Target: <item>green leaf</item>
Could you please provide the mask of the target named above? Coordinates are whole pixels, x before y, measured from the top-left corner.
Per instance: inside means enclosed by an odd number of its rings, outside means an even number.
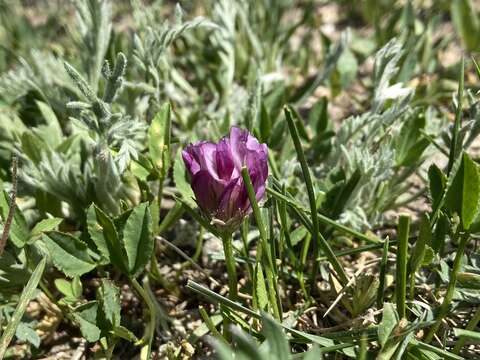
[[[327,130],[329,126],[328,107],[328,97],[323,97],[314,104],[309,113],[308,122],[316,131],[317,136]]]
[[[128,273],[127,262],[127,256],[124,248],[122,243],[119,238],[118,233],[114,224],[111,218],[107,215],[99,208],[95,205],[93,205],[95,210],[95,215],[98,223],[102,229],[103,238],[105,243],[108,250],[109,258],[111,263],[116,266],[119,270],[125,273]],[[98,242],[97,246],[105,246],[102,244],[102,240],[98,235],[97,239],[92,239]],[[105,251],[105,248],[102,249]]]
[[[87,246],[79,239],[68,234],[54,231],[52,231],[44,234],[42,238],[50,254],[52,260],[55,266],[66,275],[70,277],[80,276],[94,269],[96,265],[89,254]]]
[[[358,63],[356,58],[354,54],[347,48],[342,52],[342,53],[338,59],[337,66],[337,70],[339,74],[340,78],[340,85],[342,89],[349,85],[355,78],[358,68]]]
[[[101,333],[101,329],[96,325],[97,323],[98,305],[97,301],[91,301],[78,307],[73,314],[74,318],[79,325],[82,334],[85,339],[89,342],[95,342],[99,340]]]
[[[41,342],[40,338],[36,332],[32,327],[27,324],[23,322],[21,322],[18,326],[15,333],[16,338],[21,341],[31,343],[34,347],[38,348]]]
[[[352,302],[353,316],[357,316],[364,312],[375,300],[377,293],[379,285],[379,279],[373,275],[361,274],[357,279],[356,283],[353,289],[353,297]]]
[[[270,358],[280,360],[288,360],[291,358],[290,353],[290,348],[285,334],[281,328],[268,314],[264,313],[262,317],[263,328],[262,332],[265,336],[268,342],[269,346],[269,352]]]
[[[448,209],[452,212],[456,212],[461,218],[463,229],[468,230],[470,226],[473,222],[478,212],[480,196],[480,176],[477,164],[464,152],[460,166],[457,171],[450,176],[454,176],[451,186],[448,189],[446,195],[445,203]]]
[[[75,298],[79,298],[82,294],[83,290],[83,287],[79,276],[75,276],[72,281],[71,283],[72,293],[73,294]]]
[[[314,344],[311,349],[307,352],[305,354],[303,358],[303,360],[317,360],[322,359],[322,354],[318,345]]]
[[[136,177],[142,181],[146,182],[149,175],[150,175],[150,171],[149,171],[138,162],[134,160],[133,159],[130,163],[130,170],[134,175]]]
[[[192,207],[195,208],[197,205],[194,199],[195,197],[188,180],[187,179],[187,174],[185,166],[181,155],[181,151],[179,150],[175,157],[173,171],[173,176],[177,191],[181,194],[183,200]]]
[[[37,165],[39,164],[42,158],[42,153],[48,152],[48,145],[39,136],[35,134],[31,131],[25,131],[21,137],[21,147],[23,152],[31,161]]]
[[[435,253],[439,253],[440,250],[444,247],[446,235],[450,232],[450,225],[448,217],[442,212],[439,217],[437,221],[436,227],[433,235],[432,242],[432,248]]]
[[[480,290],[480,274],[473,273],[469,272],[459,272],[457,275],[458,287]]]
[[[122,326],[116,326],[111,332],[111,334],[131,342],[136,342],[139,340],[138,339],[131,331],[126,328]]]
[[[429,168],[428,172],[429,182],[430,193],[432,202],[432,209],[435,210],[439,206],[446,183],[446,177],[440,169],[433,163]]]
[[[461,39],[469,51],[476,50],[479,44],[479,39],[477,35],[480,29],[479,19],[475,10],[470,0],[455,0],[451,2],[451,15],[454,26]]]
[[[88,232],[90,236],[98,251],[107,264],[110,262],[110,252],[108,246],[107,241],[104,235],[104,230],[102,226],[97,222],[97,218],[95,206],[92,204],[89,208],[87,212],[87,226]]]
[[[383,311],[382,320],[378,328],[378,337],[380,345],[384,347],[391,334],[393,330],[396,326],[399,320],[398,315],[393,304],[391,303],[384,303]]]
[[[480,341],[480,332],[476,331],[466,330],[458,328],[454,328],[454,333],[456,337],[465,337],[478,341]]]
[[[27,282],[31,275],[26,266],[17,260],[16,256],[12,255],[11,251],[5,250],[0,259],[0,288],[4,291],[9,288],[14,288],[18,293],[18,289],[23,287]]]
[[[308,232],[307,228],[303,227],[305,226],[301,226],[297,228],[290,234],[291,244],[292,246],[296,246],[298,243],[304,239]]]
[[[38,265],[37,265],[28,282],[21,294],[13,315],[7,325],[4,331],[1,336],[0,341],[0,359],[3,359],[8,346],[15,333],[16,329],[18,326],[31,299],[32,299],[39,282],[44,271],[46,262],[46,258],[43,258]]]
[[[54,230],[60,225],[63,220],[62,218],[58,218],[54,217],[55,218],[50,218],[44,219],[37,223],[31,231],[30,235],[31,237],[35,237],[41,235],[42,233]]]
[[[257,303],[258,308],[261,310],[267,310],[269,302],[268,299],[268,295],[264,277],[262,267],[260,262],[258,262],[255,268],[255,292]]]
[[[133,209],[125,225],[123,232],[123,239],[128,260],[128,268],[129,274],[136,276],[142,271],[150,259],[154,244],[151,227],[151,220],[148,203],[142,203]]]
[[[120,325],[121,316],[120,293],[119,289],[110,281],[106,279],[101,279],[101,285],[98,290],[97,298],[99,302],[103,317],[108,323],[109,327],[114,329]]]
[[[169,165],[170,155],[169,156],[170,148],[171,109],[169,103],[165,103],[161,108],[152,121],[148,133],[148,146],[150,155],[154,164],[160,172],[165,172]]]
[[[73,291],[71,283],[67,280],[63,279],[56,279],[55,278],[54,283],[57,289],[66,297],[70,299],[75,299],[76,297]]]
[[[63,134],[58,120],[54,112],[51,107],[47,104],[43,102],[39,101],[35,101],[47,125],[44,132],[49,135],[47,139],[50,145],[54,148],[60,144],[63,139]]]
[[[429,141],[423,137],[421,131],[425,128],[426,120],[422,113],[419,115],[410,117],[403,125],[394,142],[395,146],[396,164],[398,166],[413,166],[418,159],[420,158],[424,151],[429,146]]]
[[[462,209],[461,213],[462,217],[462,221],[464,229],[468,229],[478,213],[480,197],[480,176],[478,166],[467,154],[464,154],[464,171],[463,188]]]
[[[434,250],[429,246],[426,246],[424,257],[422,261],[422,265],[426,266],[431,264],[434,258],[435,254]]]

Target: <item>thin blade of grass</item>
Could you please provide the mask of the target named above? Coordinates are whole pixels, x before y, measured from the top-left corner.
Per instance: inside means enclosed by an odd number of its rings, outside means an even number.
[[[292,111],[289,107],[285,107],[284,110],[290,132],[297,154],[297,158],[301,166],[304,179],[306,186],[309,199],[312,223],[313,226],[312,231],[314,262],[311,279],[311,289],[315,289],[316,274],[318,270],[318,262],[317,262],[319,246],[325,253],[327,257],[340,279],[343,286],[349,281],[348,277],[343,267],[335,255],[333,251],[325,239],[319,232],[319,226],[315,194],[309,168],[302,147],[296,126],[293,118]]]
[[[32,274],[21,295],[14,313],[0,339],[0,359],[3,359],[8,346],[13,337],[18,326],[30,301],[31,300],[43,274],[45,268],[46,260],[45,256],[39,263]]]
[[[405,318],[406,312],[406,308],[405,304],[406,298],[407,269],[407,260],[408,240],[410,224],[410,217],[406,215],[401,215],[399,219],[398,230],[397,229],[398,237],[397,264],[396,265],[396,302],[397,308],[400,318]]]

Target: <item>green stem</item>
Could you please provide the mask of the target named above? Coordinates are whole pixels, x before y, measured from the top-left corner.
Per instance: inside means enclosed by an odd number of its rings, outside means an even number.
[[[396,300],[397,310],[400,318],[405,318],[406,312],[406,308],[405,304],[406,300],[407,267],[407,260],[408,240],[410,224],[410,217],[405,215],[401,215],[399,219],[398,230],[398,247],[396,273]]]
[[[382,259],[380,265],[379,283],[376,302],[377,302],[377,308],[382,308],[384,300],[384,295],[386,275],[388,257],[389,241],[389,237],[387,236],[384,242],[383,247],[384,245],[383,250]]]
[[[217,330],[215,325],[210,317],[203,307],[204,306],[200,306],[199,308],[199,312],[205,324],[213,336],[218,340],[227,345],[228,343],[225,338],[221,335],[219,331]]]
[[[195,252],[193,256],[192,257],[193,261],[197,262],[200,257],[202,253],[203,247],[203,242],[204,228],[200,226],[198,238],[197,236],[197,242]]]
[[[234,301],[236,301],[238,296],[237,290],[237,286],[238,282],[235,263],[233,251],[232,236],[233,235],[229,232],[222,234],[222,239],[223,245],[228,276],[229,292],[229,298]]]
[[[147,354],[146,358],[150,359],[151,355],[151,351],[152,343],[156,326],[156,312],[155,305],[150,297],[142,286],[138,282],[135,278],[130,278],[131,283],[138,294],[146,304],[149,312],[150,317],[150,321],[147,328],[144,336],[142,340],[147,344]]]
[[[115,348],[118,341],[118,338],[112,338],[108,340],[107,339],[108,345],[108,346],[106,350],[105,351],[105,356],[107,360],[113,359],[113,353]]]
[[[342,284],[346,285],[349,280],[347,275],[341,264],[336,257],[333,251],[323,236],[319,233],[319,225],[317,209],[315,195],[312,181],[308,165],[302,147],[296,126],[294,122],[291,109],[289,107],[285,107],[284,111],[290,132],[297,154],[297,158],[300,163],[309,199],[312,223],[312,234],[314,261],[311,277],[311,290],[315,290],[316,276],[318,269],[318,261],[317,263],[319,245],[322,248],[333,267],[339,277]]]
[[[249,226],[248,222],[248,218],[245,218],[241,226],[240,233],[243,245],[243,247],[242,252],[246,259],[247,258],[249,257],[248,248],[248,230]],[[252,280],[253,282],[254,277],[254,273],[252,264],[249,262],[247,262],[247,267],[250,280]]]
[[[269,298],[272,306],[275,317],[279,320],[282,320],[281,311],[279,306],[280,300],[279,298],[276,277],[274,273],[274,269],[271,251],[271,249],[268,244],[267,232],[263,220],[258,203],[256,199],[256,194],[247,168],[243,167],[241,171],[242,176],[248,195],[255,219],[260,233],[260,237],[262,252],[266,258],[266,274],[268,285]]]
[[[442,303],[439,308],[436,321],[430,330],[425,339],[425,343],[430,343],[433,338],[434,334],[437,332],[444,317],[447,315],[449,306],[453,298],[458,273],[460,269],[461,263],[462,258],[469,238],[469,233],[462,233],[455,257],[452,271],[450,275],[450,281],[448,285],[447,292]]]

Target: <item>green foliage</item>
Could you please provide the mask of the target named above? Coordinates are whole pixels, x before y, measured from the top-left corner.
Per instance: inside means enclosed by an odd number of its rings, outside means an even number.
[[[457,0],[452,2],[450,11],[452,17],[452,21],[461,39],[468,50],[473,51],[477,49],[479,44],[478,39],[474,34],[480,29],[480,21],[471,1],[469,0]]]
[[[147,202],[135,207],[126,221],[123,231],[123,241],[125,245],[126,254],[128,259],[128,271],[132,276],[136,276],[142,271],[149,260],[153,249],[153,240],[151,226],[151,219]]]
[[[463,228],[467,230],[470,226],[475,218],[479,210],[480,178],[478,166],[467,154],[464,154],[459,161],[459,165],[455,172],[452,172],[451,176],[453,179],[447,189],[445,197],[445,204],[448,210],[455,212],[460,216]]]
[[[333,1],[329,2],[284,0],[185,2],[186,11],[170,2],[93,0],[20,2],[0,1],[0,228],[7,245],[0,255],[0,356],[50,357],[48,341],[58,329],[90,342],[85,357],[191,358],[213,349],[199,338],[209,333],[218,359],[317,359],[321,358],[396,359],[457,359],[472,355],[464,344],[478,338],[479,259],[470,243],[480,232],[480,180],[476,152],[471,151],[480,132],[480,106],[474,77],[480,75],[476,61],[456,59],[456,36],[469,52],[478,49],[478,15],[472,1]],[[269,178],[264,199],[256,199],[248,169],[241,171],[254,214],[228,240],[198,209],[181,154],[187,143],[218,140],[233,125],[244,127],[268,146]],[[10,163],[13,153],[19,158],[18,178],[11,179]],[[215,249],[216,236],[228,244],[228,252],[218,253]],[[8,219],[11,198],[17,198],[12,223]],[[226,284],[235,291],[230,299],[222,295]],[[410,222],[403,215],[396,230],[394,218],[408,211]]]
[[[44,258],[38,264],[32,274],[21,294],[13,314],[0,338],[0,358],[3,358],[7,350],[9,344],[16,332],[27,307],[31,299],[34,297],[35,291],[40,281],[44,271],[46,263],[46,259]],[[26,338],[32,338],[32,334],[29,335],[21,332],[18,333]],[[22,327],[26,330],[24,326]]]
[[[52,260],[55,266],[69,277],[80,276],[94,269],[96,265],[94,260],[87,250],[88,250],[87,245],[78,238],[61,232],[49,232],[44,235],[42,239],[48,250]]]

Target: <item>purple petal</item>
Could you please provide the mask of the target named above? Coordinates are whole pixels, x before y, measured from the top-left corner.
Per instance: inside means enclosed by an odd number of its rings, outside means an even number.
[[[241,215],[240,212],[241,207],[239,203],[239,197],[241,194],[243,183],[240,177],[231,181],[224,190],[221,196],[218,209],[216,216],[220,219],[226,222],[232,218]]]
[[[223,188],[211,175],[207,170],[199,170],[192,178],[191,186],[198,204],[203,211],[210,215],[214,214],[217,210],[219,199],[222,192]]]
[[[216,170],[216,163],[215,158],[216,148],[216,144],[209,142],[198,142],[198,143],[189,145],[182,154],[183,158],[188,170],[193,177],[196,173],[201,170],[206,170],[210,172],[213,177],[217,177]]]
[[[200,166],[198,162],[197,161],[188,150],[188,146],[186,149],[182,151],[182,157],[185,164],[187,170],[190,174],[190,176],[192,176],[198,172],[199,170],[200,172]]]
[[[217,218],[234,227],[240,223],[241,219],[251,211],[250,201],[240,172],[243,166],[247,166],[258,202],[264,197],[268,172],[268,151],[265,144],[261,144],[248,131],[232,126],[229,136],[222,139],[216,144],[208,142],[200,142],[186,147],[182,154],[183,159],[188,170],[191,175],[191,185],[200,208],[209,216]]]
[[[227,181],[231,179],[234,168],[235,168],[233,160],[230,146],[229,139],[225,138],[219,142],[217,146],[216,157],[216,167],[218,178]]]
[[[248,131],[236,127],[232,127],[230,131],[230,141],[232,156],[236,169],[241,169],[244,164],[245,157],[247,152],[247,147],[246,145],[249,135]]]

